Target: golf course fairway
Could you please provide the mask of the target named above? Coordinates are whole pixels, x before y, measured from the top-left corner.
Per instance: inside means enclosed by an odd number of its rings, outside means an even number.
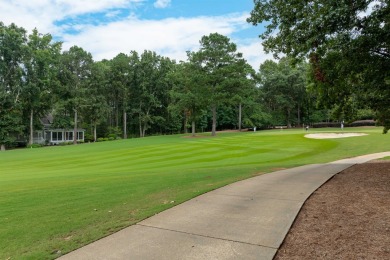
[[[162,136],[77,145],[48,147],[33,149],[17,149],[0,153],[0,259],[52,259],[119,230],[159,212],[208,191],[239,180],[280,169],[315,163],[322,163],[360,155],[388,151],[390,150],[390,135],[382,135],[382,128],[346,128],[343,132],[365,133],[369,135],[354,137],[322,140],[305,138],[303,129],[287,130],[273,130],[238,133],[218,133],[217,137],[211,137],[209,133],[195,138],[187,138],[182,135]],[[338,129],[311,129],[309,133],[326,132],[342,132]]]

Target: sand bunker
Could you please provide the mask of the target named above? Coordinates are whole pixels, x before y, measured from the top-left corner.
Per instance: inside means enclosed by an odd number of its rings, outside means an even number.
[[[360,133],[317,133],[313,134],[309,134],[305,135],[306,138],[319,139],[326,139],[343,138],[349,137],[364,136],[368,134]]]

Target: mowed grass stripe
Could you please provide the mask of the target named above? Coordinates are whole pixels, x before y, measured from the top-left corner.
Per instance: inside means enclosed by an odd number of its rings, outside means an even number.
[[[389,150],[388,137],[380,134],[381,129],[373,128],[353,131],[367,131],[371,136],[351,139],[325,140],[306,139],[302,130],[267,131],[252,133],[232,133],[220,134],[215,138],[182,138],[182,136],[165,136],[72,146],[35,149],[15,150],[0,154],[1,169],[0,174],[0,259],[50,259],[130,225],[158,212],[212,189],[277,168],[285,168],[303,164],[323,162],[362,154]]]

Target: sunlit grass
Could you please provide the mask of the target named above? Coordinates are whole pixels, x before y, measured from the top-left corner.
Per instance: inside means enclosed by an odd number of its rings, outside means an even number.
[[[135,223],[147,217],[205,192],[239,180],[277,169],[298,166],[303,164],[328,162],[333,160],[365,154],[390,150],[390,136],[381,134],[382,128],[346,128],[344,132],[365,132],[367,136],[338,139],[318,140],[304,138],[305,130],[278,130],[241,133],[223,133],[216,137],[192,138],[184,138],[180,135],[155,137],[71,146],[16,150],[0,153],[0,259],[46,259],[53,258]],[[341,129],[310,129],[309,133],[322,132],[341,132]]]

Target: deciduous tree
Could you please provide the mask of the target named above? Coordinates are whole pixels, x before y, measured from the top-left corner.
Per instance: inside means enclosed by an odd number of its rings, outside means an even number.
[[[7,146],[13,143],[17,134],[21,133],[22,129],[21,97],[22,89],[22,72],[23,57],[25,53],[27,39],[26,32],[23,28],[19,27],[14,24],[7,26],[0,22],[0,141],[1,151],[5,150]]]
[[[29,115],[29,144],[33,144],[34,122],[34,117],[38,118],[44,116],[52,106],[52,91],[57,81],[56,72],[58,68],[58,60],[61,50],[61,43],[57,42],[52,42],[52,38],[50,34],[44,35],[40,34],[35,28],[32,33],[28,36],[28,40],[25,52],[23,56],[23,87],[22,94],[23,110]]]
[[[255,0],[255,6],[248,21],[256,25],[262,23],[266,24],[266,30],[261,36],[266,50],[278,54],[283,53],[291,57],[300,59],[309,58],[312,68],[312,76],[323,99],[328,103],[343,106],[349,104],[350,96],[358,93],[359,102],[376,110],[379,114],[379,118],[385,126],[385,132],[390,126],[390,112],[388,106],[390,98],[390,8],[388,0],[361,0],[329,1],[321,0],[307,1]]]
[[[58,94],[64,106],[72,110],[73,114],[73,143],[77,144],[78,117],[82,107],[86,105],[86,91],[88,87],[88,81],[91,76],[91,66],[93,63],[92,55],[81,48],[77,46],[72,46],[69,50],[64,52],[61,57],[59,76],[62,84],[62,88],[58,89]]]

